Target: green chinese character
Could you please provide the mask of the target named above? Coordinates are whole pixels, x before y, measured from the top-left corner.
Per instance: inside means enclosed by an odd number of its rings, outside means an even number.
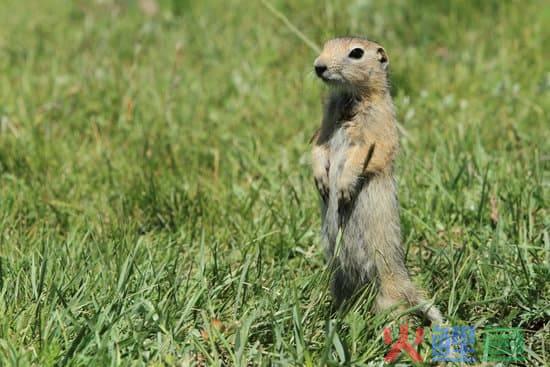
[[[525,360],[524,351],[524,335],[522,329],[512,328],[494,328],[485,331],[485,338],[483,362],[516,362]]]

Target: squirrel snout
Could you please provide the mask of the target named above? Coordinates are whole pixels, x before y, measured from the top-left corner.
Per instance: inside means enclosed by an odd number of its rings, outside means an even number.
[[[327,70],[327,66],[323,65],[314,65],[315,71],[318,77],[322,77],[324,72]]]

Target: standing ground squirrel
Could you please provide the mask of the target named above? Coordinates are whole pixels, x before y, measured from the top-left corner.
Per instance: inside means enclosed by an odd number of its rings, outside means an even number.
[[[321,197],[322,233],[326,246],[326,254],[334,266],[331,287],[334,300],[337,305],[370,281],[374,281],[378,291],[376,302],[377,309],[382,310],[397,306],[418,307],[422,314],[434,323],[442,323],[442,317],[438,309],[429,303],[411,281],[404,262],[404,253],[402,245],[396,183],[393,172],[394,161],[398,148],[398,135],[393,104],[390,94],[387,74],[389,61],[385,51],[379,44],[360,38],[338,38],[327,42],[314,64],[316,74],[330,87],[330,94],[326,103],[321,127],[313,138],[312,160],[315,182]]]

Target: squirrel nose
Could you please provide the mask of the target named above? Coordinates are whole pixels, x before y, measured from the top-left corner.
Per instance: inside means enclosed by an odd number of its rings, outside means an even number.
[[[323,65],[316,65],[315,67],[315,71],[318,77],[322,77],[323,73],[327,70],[327,66]]]

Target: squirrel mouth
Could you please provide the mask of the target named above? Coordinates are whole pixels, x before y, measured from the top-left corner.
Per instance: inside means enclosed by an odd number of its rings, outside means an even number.
[[[323,75],[318,77],[325,83],[329,85],[341,85],[344,81],[341,77],[337,76],[327,76]]]

